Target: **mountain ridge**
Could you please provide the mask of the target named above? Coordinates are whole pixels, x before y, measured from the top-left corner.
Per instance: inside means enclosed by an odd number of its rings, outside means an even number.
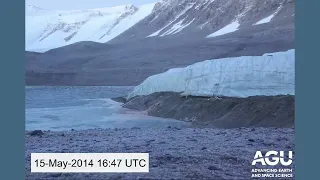
[[[44,53],[34,55],[28,55],[27,62],[27,68],[26,83],[31,85],[138,85],[149,76],[164,72],[171,68],[184,67],[200,61],[229,57],[246,56],[253,56],[294,49],[294,0],[262,0],[258,3],[253,0],[224,0],[204,1],[186,0],[180,1],[172,0],[154,4],[154,8],[151,13],[106,43],[80,42],[57,48]],[[238,23],[230,29],[231,25],[236,18]],[[159,35],[151,36],[150,35],[158,31]],[[211,33],[215,35],[208,38]]]

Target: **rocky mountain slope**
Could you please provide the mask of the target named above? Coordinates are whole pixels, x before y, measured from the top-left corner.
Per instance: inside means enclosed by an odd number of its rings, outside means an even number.
[[[138,22],[106,43],[100,43],[91,39],[85,39],[80,42],[50,50],[44,53],[38,54],[27,52],[26,84],[31,85],[137,85],[149,76],[163,72],[171,68],[182,67],[204,60],[247,55],[261,55],[265,53],[284,51],[294,48],[294,0],[201,0],[163,0],[155,4],[149,15]],[[49,44],[54,41],[47,40]],[[102,31],[106,33],[107,29]]]
[[[156,4],[151,14],[127,32],[126,32],[120,37],[128,38],[128,36],[140,37],[153,37],[172,38],[172,36],[181,36],[186,35],[198,38],[215,37],[229,33],[234,32],[248,31],[249,30],[253,33],[267,27],[286,27],[287,30],[292,28],[294,19],[294,1],[292,0],[237,0],[179,0],[162,0]]]

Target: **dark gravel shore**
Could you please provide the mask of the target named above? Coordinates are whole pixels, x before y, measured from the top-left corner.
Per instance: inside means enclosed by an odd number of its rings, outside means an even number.
[[[146,111],[148,115],[153,116],[167,118],[171,118],[184,121],[191,122],[195,125],[200,125],[206,127],[230,128],[249,127],[267,127],[290,128],[294,127],[294,116],[295,112],[294,105],[294,95],[264,96],[253,96],[245,98],[227,97],[207,97],[185,96],[181,96],[180,93],[172,92],[158,92],[149,95],[141,96],[137,96],[123,103],[124,108]],[[123,102],[122,98],[114,98],[115,101]]]
[[[26,163],[26,179],[74,179],[93,180],[108,179],[125,180],[138,179],[142,180],[151,179],[179,179],[183,180],[192,179],[198,180],[205,179],[251,179],[251,169],[260,167],[251,165],[253,159],[256,151],[260,151],[264,152],[272,150],[279,151],[294,151],[294,129],[290,128],[248,128],[226,129],[196,128],[180,128],[169,127],[159,129],[142,129],[138,128],[126,129],[101,129],[57,132],[47,131],[31,135],[31,132],[26,132],[25,138],[26,142],[26,149],[25,153]],[[30,163],[31,153],[50,152],[50,153],[73,152],[84,153],[89,152],[100,153],[145,152],[150,153],[150,173],[119,174],[111,173],[61,173],[48,174],[46,173],[30,173]],[[285,168],[294,168],[294,162],[293,164]]]

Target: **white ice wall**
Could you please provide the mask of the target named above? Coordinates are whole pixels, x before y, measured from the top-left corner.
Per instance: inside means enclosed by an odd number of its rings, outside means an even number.
[[[138,86],[129,94],[128,99],[137,95],[147,95],[156,92],[170,91],[177,92],[182,92],[186,95],[203,96],[215,96],[245,97],[259,95],[284,95],[289,94],[294,95],[295,83],[295,59],[294,50],[289,50],[285,52],[268,53],[262,56],[247,56],[209,60],[193,64],[184,68],[179,68],[171,69],[166,72],[157,75],[151,76]]]

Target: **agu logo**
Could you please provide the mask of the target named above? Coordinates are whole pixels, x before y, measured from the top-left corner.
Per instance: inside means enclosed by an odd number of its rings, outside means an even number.
[[[288,153],[288,157],[287,162],[284,157],[285,153],[284,151],[280,151],[279,153],[276,151],[269,151],[263,156],[261,152],[262,151],[257,151],[254,157],[254,160],[252,161],[252,165],[257,165],[255,164],[260,163],[263,165],[267,165],[274,166],[278,164],[279,162],[284,166],[288,166],[292,164],[292,160],[293,154],[292,156],[292,151],[289,151]]]

